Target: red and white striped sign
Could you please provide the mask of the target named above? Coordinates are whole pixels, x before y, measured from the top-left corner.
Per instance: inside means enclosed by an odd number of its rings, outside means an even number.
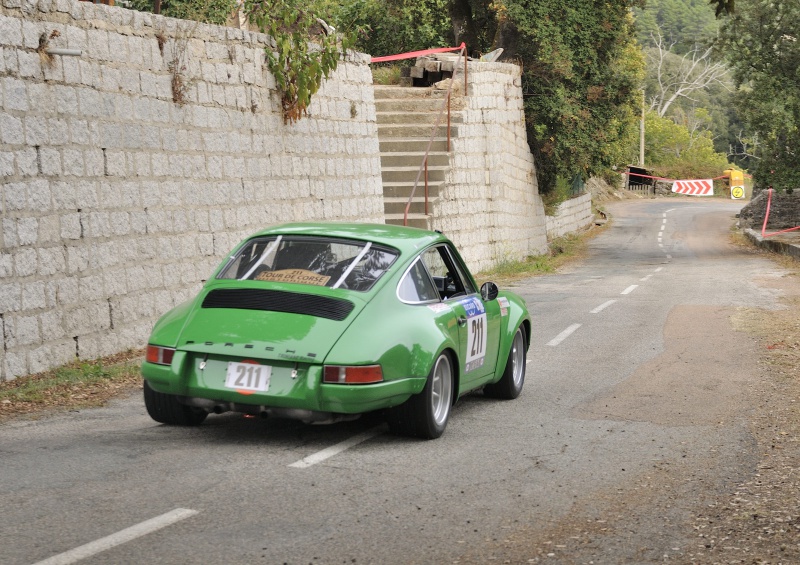
[[[694,180],[677,180],[673,182],[672,192],[688,195],[703,196],[713,196],[713,179],[696,179]]]

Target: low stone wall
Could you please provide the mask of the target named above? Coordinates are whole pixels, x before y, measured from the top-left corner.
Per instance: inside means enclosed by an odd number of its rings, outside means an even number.
[[[458,244],[470,266],[476,271],[491,268],[500,261],[520,259],[542,253],[547,249],[544,208],[538,193],[533,158],[527,143],[524,118],[520,67],[512,64],[471,62],[468,69],[469,89],[462,112],[464,122],[458,125],[458,136],[453,138],[451,168],[446,180],[446,186],[433,210],[434,227],[443,231]]]
[[[239,239],[269,224],[295,220],[343,220],[384,222],[376,119],[371,76],[365,55],[354,54],[344,62],[316,95],[306,118],[292,125],[283,124],[272,79],[264,67],[266,36],[235,29],[178,21],[131,10],[68,0],[2,0],[0,11],[0,177],[2,184],[2,226],[0,251],[0,329],[4,338],[0,361],[0,380],[40,371],[80,358],[90,359],[142,346],[157,316],[193,294]],[[81,50],[80,57],[54,56],[50,65],[37,50],[42,37],[53,47]],[[175,103],[175,76],[183,83],[182,104]]]
[[[571,232],[577,231],[586,227],[593,222],[594,216],[592,209],[592,198],[590,193],[586,193],[563,202],[559,205],[555,215],[546,217],[546,229],[548,241]]]

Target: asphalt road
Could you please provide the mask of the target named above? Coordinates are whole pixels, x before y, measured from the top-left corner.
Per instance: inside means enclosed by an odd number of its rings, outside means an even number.
[[[690,535],[682,525],[695,504],[750,472],[757,455],[744,421],[748,384],[759,376],[751,343],[730,325],[737,306],[773,308],[779,291],[767,283],[779,274],[772,263],[728,244],[728,231],[741,202],[665,199],[623,202],[610,207],[614,220],[611,228],[592,241],[589,258],[559,274],[526,280],[515,289],[527,299],[535,322],[525,387],[519,399],[502,403],[475,393],[460,400],[442,439],[420,442],[390,435],[381,420],[371,417],[332,426],[307,426],[291,421],[246,419],[239,415],[211,416],[200,428],[186,429],[161,426],[150,420],[138,395],[102,408],[0,425],[0,564],[64,563],[390,563],[577,562],[614,563],[686,560]],[[569,554],[553,539],[578,519],[594,534],[579,552]]]

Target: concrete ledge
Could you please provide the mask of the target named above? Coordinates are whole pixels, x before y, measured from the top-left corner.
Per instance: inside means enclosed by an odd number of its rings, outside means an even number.
[[[796,243],[792,243],[772,238],[763,238],[759,232],[749,228],[744,230],[745,236],[758,246],[765,249],[779,253],[791,256],[800,260],[800,244]]]

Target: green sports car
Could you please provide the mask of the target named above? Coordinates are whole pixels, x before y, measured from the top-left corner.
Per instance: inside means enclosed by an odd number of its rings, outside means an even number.
[[[143,367],[145,405],[150,416],[160,423],[179,425],[199,425],[209,414],[234,411],[252,415],[292,418],[309,423],[331,423],[383,410],[392,432],[426,438],[438,438],[445,430],[453,404],[463,394],[480,388],[491,397],[514,399],[522,392],[532,323],[524,300],[511,292],[499,292],[495,283],[486,283],[479,289],[453,244],[439,232],[377,224],[299,223],[275,226],[247,238],[226,258],[196,298],[173,308],[157,322],[150,337]]]

